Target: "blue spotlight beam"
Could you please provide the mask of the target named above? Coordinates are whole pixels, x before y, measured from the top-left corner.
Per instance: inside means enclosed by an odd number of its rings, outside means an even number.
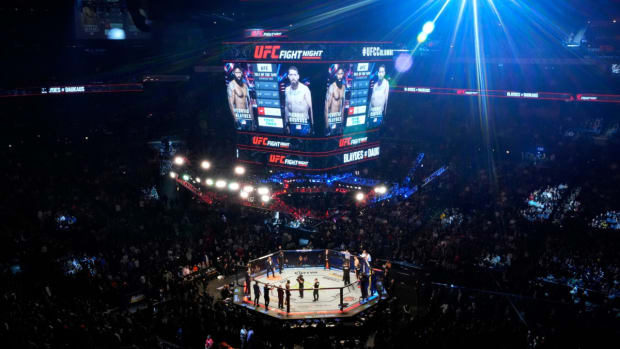
[[[449,4],[451,0],[446,0],[442,7],[435,17],[432,22],[435,23],[443,12],[448,4]]]
[[[479,29],[478,0],[473,0],[474,29],[475,47],[476,77],[478,90],[486,90],[487,88],[486,73],[484,53],[481,34]],[[479,111],[479,115],[482,135],[486,145],[489,170],[492,182],[494,182],[495,176],[494,177],[495,172],[493,155],[491,153],[491,132],[489,128],[488,115],[488,97],[482,95],[478,95]]]
[[[416,39],[416,44],[414,48],[410,51],[410,55],[413,56],[422,43],[428,38],[428,33],[421,32]],[[433,20],[433,25],[437,21],[451,0],[446,0],[439,11],[435,16]],[[430,1],[425,2],[422,6],[406,19],[405,22],[411,20],[411,18],[423,9],[429,6],[432,0],[428,0]],[[398,80],[399,76],[400,76],[400,72],[395,75],[395,80]]]

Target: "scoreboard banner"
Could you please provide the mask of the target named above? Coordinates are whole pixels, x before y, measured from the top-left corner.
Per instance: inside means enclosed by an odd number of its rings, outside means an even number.
[[[394,46],[388,42],[319,42],[275,42],[271,43],[257,42],[227,42],[224,61],[239,62],[264,62],[281,63],[294,61],[308,63],[355,61],[391,61],[395,51]]]
[[[225,54],[224,64],[228,109],[237,131],[238,158],[245,161],[275,166],[314,170],[334,168],[373,159],[379,156],[379,131],[386,115],[389,96],[393,56],[396,50],[389,42],[239,42],[227,43],[229,47]]]
[[[464,96],[498,98],[521,99],[558,100],[559,101],[574,101],[575,97],[570,93],[544,92],[530,92],[503,90],[481,90],[475,89],[453,88],[422,87],[406,86],[396,86],[391,90],[398,93],[426,94],[443,95],[451,95]],[[577,98],[578,100],[580,95],[579,94]]]
[[[19,88],[7,90],[0,90],[0,98],[13,97],[38,96],[69,95],[100,93],[143,92],[144,87],[142,83],[122,83],[118,84],[105,84],[67,85],[45,86],[41,87]]]
[[[244,36],[247,38],[253,38],[257,39],[268,38],[283,38],[287,37],[288,29],[270,29],[272,30],[256,28],[254,29],[248,29],[244,30]]]
[[[251,132],[239,132],[237,138],[237,143],[238,147],[248,149],[271,151],[277,150],[278,151],[294,153],[315,153],[319,154],[332,151],[337,151],[371,143],[379,142],[379,134],[378,130],[371,130],[334,137],[310,138],[280,136],[274,135]]]
[[[380,155],[380,145],[377,143],[373,143],[344,151],[336,152],[332,154],[295,154],[278,152],[277,150],[271,151],[260,151],[238,148],[237,153],[238,159],[243,162],[258,164],[265,164],[271,166],[297,170],[324,171],[335,169],[342,167],[354,165],[371,160],[378,159]]]

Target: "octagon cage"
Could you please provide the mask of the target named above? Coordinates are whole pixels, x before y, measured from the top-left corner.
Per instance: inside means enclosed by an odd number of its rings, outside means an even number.
[[[382,271],[371,267],[370,263],[363,258],[341,251],[326,249],[301,249],[299,250],[281,250],[250,261],[246,270],[238,274],[234,297],[235,303],[272,316],[283,318],[307,318],[352,316],[376,303],[383,296]]]

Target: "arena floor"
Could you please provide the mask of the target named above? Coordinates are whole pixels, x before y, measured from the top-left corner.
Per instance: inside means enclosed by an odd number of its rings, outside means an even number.
[[[343,297],[345,305],[343,311],[340,311],[340,289],[319,290],[319,301],[313,301],[313,290],[303,290],[303,299],[300,294],[297,278],[300,274],[304,276],[304,289],[313,288],[315,277],[320,282],[320,288],[344,287],[342,279],[343,275],[343,270],[308,267],[306,268],[284,268],[282,275],[277,270],[275,276],[263,274],[255,277],[259,282],[266,283],[272,286],[268,310],[265,309],[263,293],[263,285],[259,283],[261,294],[258,307],[253,307],[253,289],[251,299],[244,296],[243,287],[236,288],[234,299],[235,303],[272,316],[291,319],[302,318],[341,317],[352,316],[373,305],[379,300],[376,294],[370,297],[368,301],[362,304],[360,303],[361,293],[358,282],[343,290]],[[278,299],[276,287],[280,285],[285,288],[286,280],[290,280],[291,300],[290,313],[286,314],[286,304],[283,309],[278,309]],[[355,273],[350,273],[350,280],[356,280]]]

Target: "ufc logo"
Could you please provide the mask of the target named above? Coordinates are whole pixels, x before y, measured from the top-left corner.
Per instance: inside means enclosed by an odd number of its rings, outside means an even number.
[[[278,55],[277,50],[279,50],[281,46],[279,45],[257,45],[256,47],[255,45],[254,58],[257,59],[264,59],[269,58],[269,54],[271,59],[278,59]]]
[[[269,162],[272,163],[277,163],[284,164],[284,162],[285,156],[283,155],[270,154],[269,158]]]
[[[348,138],[343,138],[339,140],[339,147],[351,146],[351,137],[346,137]]]
[[[254,37],[262,37],[263,35],[263,30],[254,30],[251,32],[251,36]]]
[[[259,137],[255,136],[253,137],[252,138],[252,143],[255,145],[262,145],[267,146],[268,144],[267,145],[268,138],[266,137]]]
[[[257,64],[257,68],[258,72],[272,72],[271,65],[272,64]]]

